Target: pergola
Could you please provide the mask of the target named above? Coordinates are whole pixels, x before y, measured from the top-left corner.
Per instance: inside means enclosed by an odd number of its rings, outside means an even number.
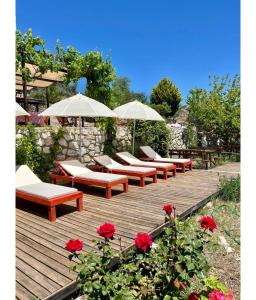
[[[34,88],[45,88],[46,103],[46,107],[49,107],[48,87],[55,83],[60,83],[64,81],[66,72],[62,71],[54,72],[48,71],[44,74],[40,73],[37,66],[32,64],[26,63],[25,65],[30,71],[32,76],[32,80],[28,82],[22,78],[22,75],[20,71],[16,71],[16,102],[23,105],[27,111],[28,104],[32,104],[36,106],[36,110],[38,113],[38,108],[39,104],[43,104],[43,100],[30,98],[28,97],[27,92]]]

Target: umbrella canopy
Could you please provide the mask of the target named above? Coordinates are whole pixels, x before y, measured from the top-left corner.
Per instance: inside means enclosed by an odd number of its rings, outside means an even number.
[[[60,101],[52,105],[41,113],[40,116],[47,116],[80,117],[116,117],[115,113],[102,103],[90,98],[85,96],[81,94],[77,94],[73,96]]]
[[[147,120],[164,121],[164,120],[159,113],[150,107],[136,100],[123,105],[122,105],[118,107],[113,110],[117,115],[120,119],[132,119]]]
[[[27,112],[16,102],[16,117],[19,116],[28,116],[31,115]]]
[[[60,101],[52,105],[41,113],[40,112],[39,116],[48,116],[71,117],[79,117],[80,119],[79,125],[80,139],[79,147],[80,149],[80,162],[81,160],[81,117],[117,117],[115,113],[102,103],[83,95],[79,93],[73,96]]]
[[[159,113],[150,107],[136,100],[123,105],[122,105],[118,107],[113,110],[120,119],[132,119],[134,120],[133,133],[133,155],[134,153],[135,133],[135,131],[136,119],[143,120],[145,120],[164,121],[164,120]]]

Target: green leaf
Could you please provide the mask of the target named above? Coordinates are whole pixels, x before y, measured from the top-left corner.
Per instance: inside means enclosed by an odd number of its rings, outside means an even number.
[[[182,268],[181,264],[176,263],[175,266],[175,268],[178,273],[182,273],[183,272],[183,268]]]

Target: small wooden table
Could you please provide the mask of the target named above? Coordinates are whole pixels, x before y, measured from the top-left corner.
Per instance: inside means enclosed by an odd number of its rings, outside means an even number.
[[[215,165],[216,165],[216,162],[215,157],[219,157],[219,154],[217,150],[211,149],[213,150],[207,149],[200,149],[196,148],[194,149],[171,149],[170,151],[170,155],[172,158],[172,155],[178,155],[178,157],[189,158],[191,159],[195,157],[201,157],[205,165],[205,169],[208,169],[210,163],[210,166]]]

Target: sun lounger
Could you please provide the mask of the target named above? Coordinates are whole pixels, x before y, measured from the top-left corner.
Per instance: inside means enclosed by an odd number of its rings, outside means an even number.
[[[68,201],[76,200],[77,208],[78,211],[82,211],[83,207],[83,193],[74,188],[67,187],[54,185],[49,183],[42,182],[32,171],[27,165],[22,165],[17,167],[16,174],[16,197],[40,204],[48,207],[48,217],[50,221],[56,221],[56,205],[61,204]]]
[[[163,178],[166,179],[167,179],[168,175],[168,173],[170,170],[173,174],[173,176],[176,176],[176,167],[174,164],[170,163],[166,163],[148,162],[140,160],[132,155],[128,152],[118,152],[120,153],[116,153],[117,157],[123,162],[129,165],[134,166],[143,167],[147,167],[156,168],[157,171],[163,171]]]
[[[165,163],[172,163],[176,165],[177,167],[181,167],[183,173],[185,173],[186,169],[186,167],[187,165],[192,172],[192,160],[190,159],[171,158],[163,158],[158,154],[149,146],[141,146],[140,149],[143,154],[144,154],[144,158],[143,156],[142,159],[146,158],[147,162],[150,158],[151,161]]]
[[[69,181],[73,183],[79,183],[87,185],[92,185],[101,186],[106,188],[106,198],[109,199],[112,197],[112,193],[111,188],[116,185],[123,184],[124,193],[128,191],[128,180],[127,176],[111,174],[98,172],[95,172],[87,168],[77,160],[73,160],[57,161],[54,162],[54,166],[59,169],[59,174],[51,173],[50,175],[52,183],[56,183],[57,180]]]
[[[153,182],[156,183],[157,181],[157,172],[155,168],[138,167],[132,166],[126,166],[119,163],[112,159],[108,156],[107,155],[104,155],[100,156],[94,157],[95,162],[99,164],[100,166],[104,167],[104,171],[109,172],[115,174],[128,175],[126,176],[139,177],[140,179],[140,186],[143,187],[145,186],[145,177],[151,177],[153,178]]]

